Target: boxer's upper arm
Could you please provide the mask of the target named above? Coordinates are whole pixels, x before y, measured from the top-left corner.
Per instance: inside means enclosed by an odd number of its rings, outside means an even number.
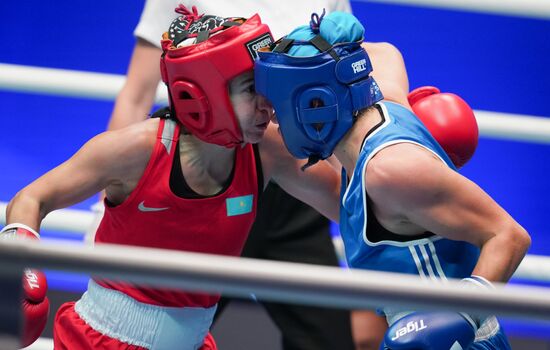
[[[373,68],[372,75],[380,87],[385,99],[408,106],[407,95],[409,91],[409,84],[408,77],[403,57],[399,50],[393,44],[383,42],[377,43],[365,42],[361,45],[368,52]]]
[[[474,183],[448,167],[440,160],[433,157],[429,152],[412,145],[404,144],[389,147],[383,154],[372,159],[376,164],[369,164],[366,178],[370,196],[374,203],[380,202],[395,214],[405,218],[412,223],[438,235],[451,239],[467,241],[477,246],[481,246],[500,231],[513,220],[493,199]],[[398,147],[408,147],[405,151]]]
[[[120,182],[128,181],[129,177],[135,176],[139,177],[146,165],[152,150],[150,133],[140,131],[140,127],[131,127],[126,129],[103,133],[91,139],[69,159],[39,178],[21,191],[21,195],[39,202],[43,212],[47,212],[72,205],[93,195],[108,186]]]

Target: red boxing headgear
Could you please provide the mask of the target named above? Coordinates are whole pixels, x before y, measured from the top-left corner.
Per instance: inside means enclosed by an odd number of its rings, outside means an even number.
[[[273,39],[268,26],[262,23],[260,18],[257,14],[241,23],[229,19],[220,26],[207,32],[199,32],[196,44],[177,48],[172,39],[162,40],[163,54],[161,60],[161,75],[168,88],[171,106],[177,118],[193,135],[206,142],[231,147],[242,143],[243,137],[230,100],[228,86],[230,81],[239,75],[252,70],[257,50],[272,43]],[[201,18],[196,13],[191,20]],[[206,34],[215,33],[211,38]]]

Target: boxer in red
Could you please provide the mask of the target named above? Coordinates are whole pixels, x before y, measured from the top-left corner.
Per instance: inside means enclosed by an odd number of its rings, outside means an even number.
[[[209,16],[181,7],[177,10],[182,16],[173,22],[164,37],[161,73],[170,95],[170,108],[155,113],[154,117],[123,129],[103,133],[90,140],[71,158],[21,190],[9,203],[4,234],[37,236],[41,221],[50,211],[72,205],[105,189],[105,214],[96,234],[95,244],[109,243],[239,256],[255,216],[258,198],[268,180],[272,179],[291,194],[313,206],[327,217],[338,220],[338,175],[328,163],[314,172],[303,173],[299,169],[301,164],[288,154],[275,128],[268,126],[273,113],[272,105],[255,93],[252,68],[257,49],[270,44],[272,39],[269,29],[256,14],[249,19]],[[54,345],[56,349],[215,349],[216,345],[208,332],[219,296],[153,288],[110,280],[92,279],[86,293],[75,303],[64,304],[57,313],[54,328]],[[39,337],[47,315],[46,282],[44,278],[31,279],[29,274],[25,280],[35,282],[35,292],[27,293],[26,304],[33,303],[33,311],[25,308],[27,324],[24,346]]]

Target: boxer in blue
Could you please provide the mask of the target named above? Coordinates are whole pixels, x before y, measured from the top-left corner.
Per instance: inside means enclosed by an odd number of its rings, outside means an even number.
[[[351,14],[333,13],[325,17],[313,14],[310,26],[301,26],[260,54],[255,64],[256,90],[273,103],[282,136],[290,153],[298,158],[308,158],[306,168],[334,154],[342,166],[340,229],[345,245],[347,261],[350,267],[415,274],[424,278],[444,281],[450,278],[461,278],[465,286],[490,287],[491,281],[506,282],[522,260],[530,244],[530,236],[512,217],[481,189],[456,171],[470,158],[477,142],[477,126],[471,109],[461,98],[453,94],[443,94],[434,88],[424,88],[408,95],[408,80],[402,56],[396,48],[386,43],[363,43],[364,28]],[[380,306],[389,324],[382,349],[510,349],[509,344],[495,317],[481,318],[463,313],[443,312],[419,312]]]

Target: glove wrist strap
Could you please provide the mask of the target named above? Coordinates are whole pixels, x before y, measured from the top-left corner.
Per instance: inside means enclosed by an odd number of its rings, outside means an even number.
[[[0,232],[0,236],[3,236],[7,238],[10,238],[22,236],[19,232],[18,234],[18,229],[22,229],[33,235],[35,238],[39,239],[40,237],[39,233],[30,227],[24,224],[20,223],[11,223],[13,224],[6,225]]]
[[[471,275],[470,277],[462,279],[462,283],[467,284],[472,286],[476,286],[477,288],[486,289],[493,289],[495,288],[491,282],[485,278],[481,276],[475,275]]]
[[[465,288],[470,289],[493,289],[495,288],[492,283],[485,278],[481,276],[476,275],[472,275],[468,277],[461,280],[461,282]],[[486,317],[479,317],[475,315],[471,315],[466,313],[461,313],[462,316],[477,330],[486,319]]]

